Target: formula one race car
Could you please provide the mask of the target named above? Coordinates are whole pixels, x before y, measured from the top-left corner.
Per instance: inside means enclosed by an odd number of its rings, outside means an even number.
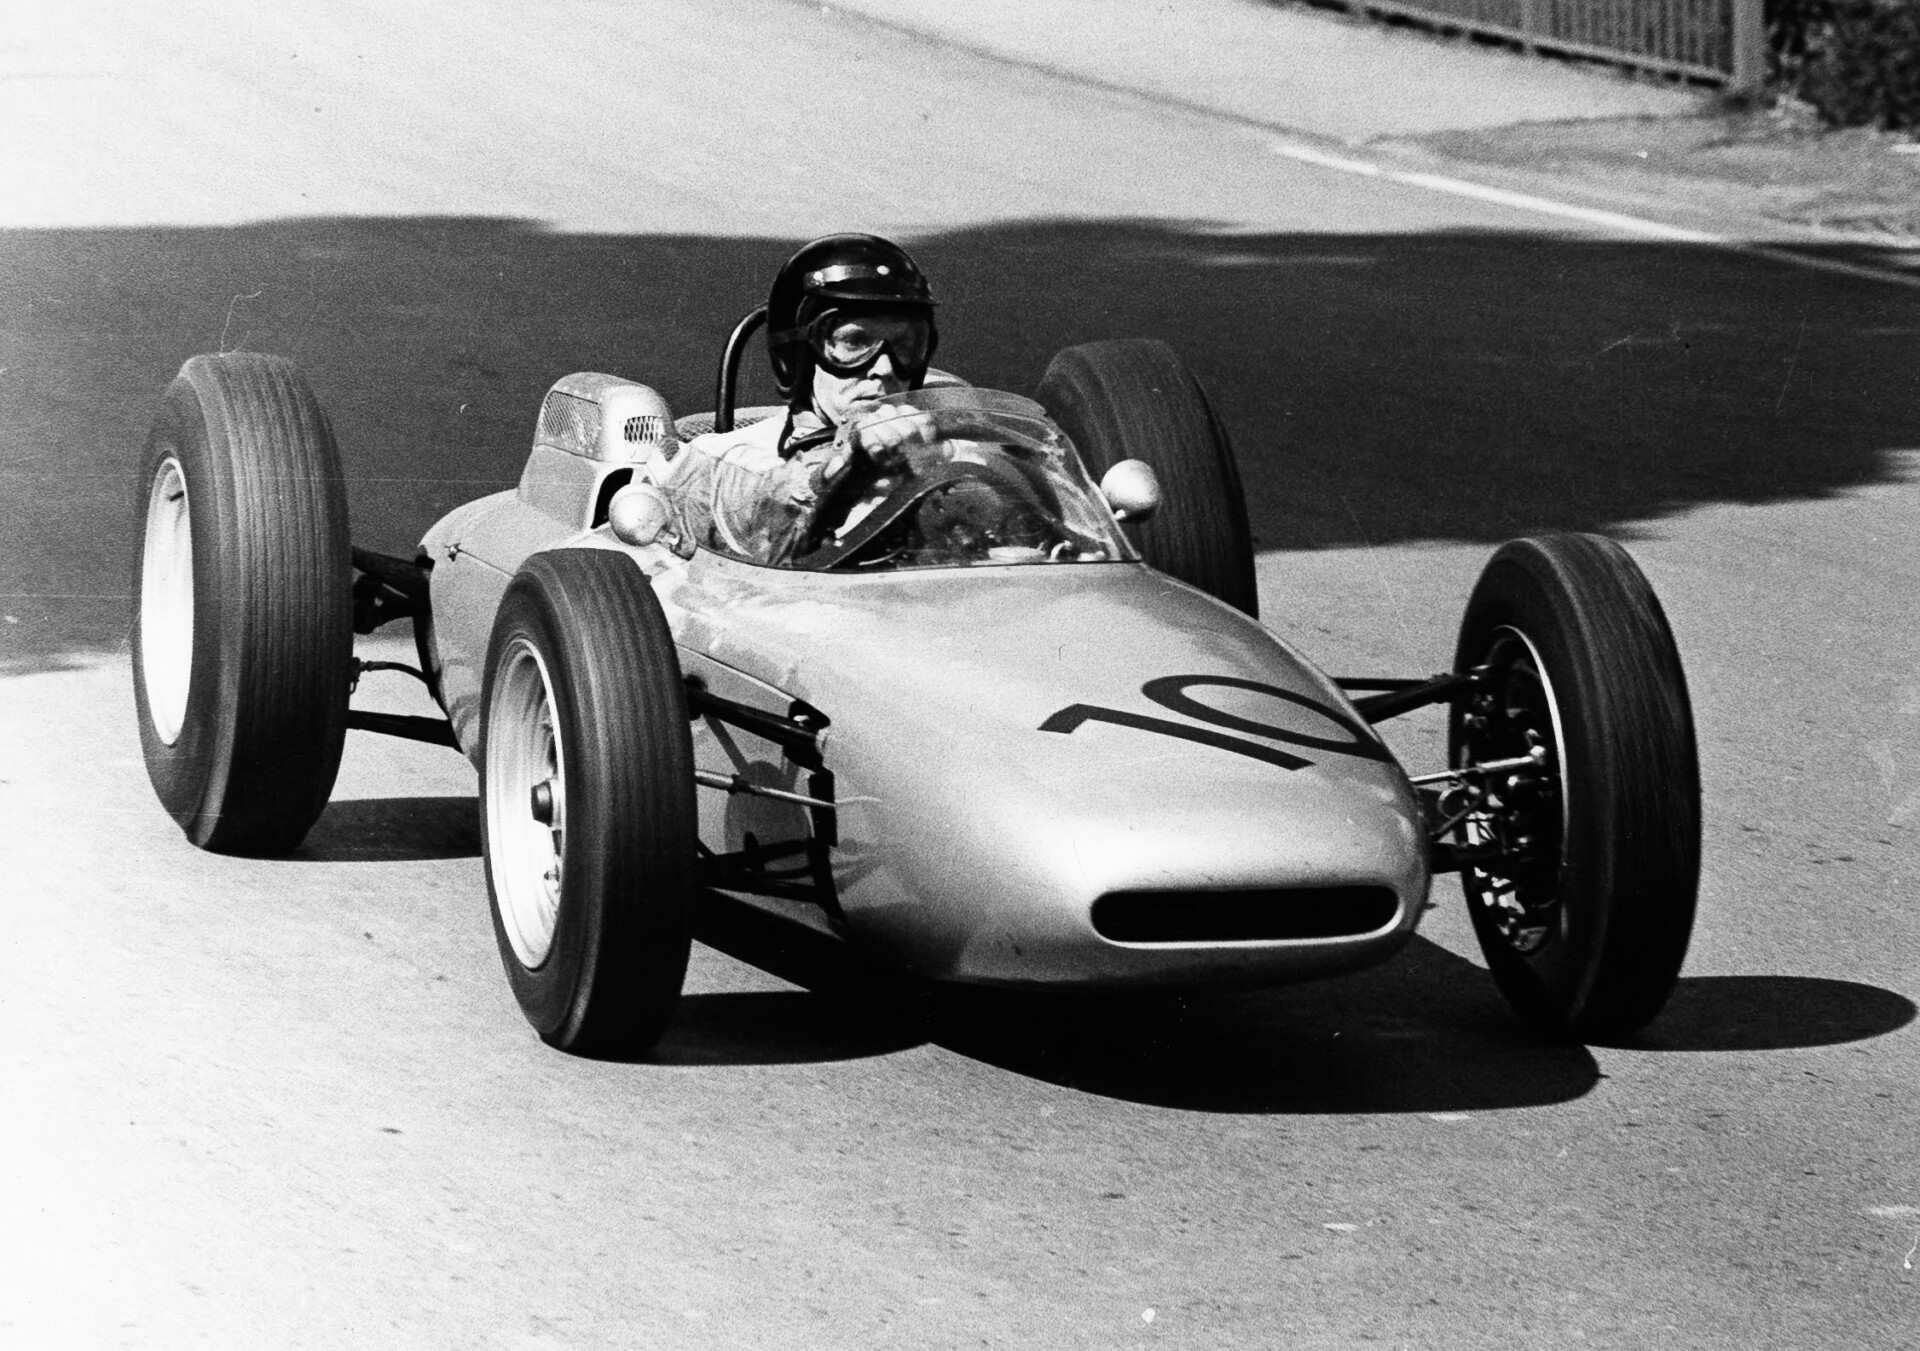
[[[1506,544],[1471,593],[1451,669],[1428,678],[1333,680],[1256,619],[1251,540],[1232,449],[1202,389],[1170,348],[1148,340],[1096,343],[1060,352],[1033,399],[942,381],[884,401],[845,430],[849,454],[893,418],[911,420],[913,455],[878,480],[861,512],[777,566],[717,544],[683,472],[691,436],[783,412],[732,407],[739,352],[758,315],[743,319],[722,357],[716,411],[674,421],[657,392],[611,375],[571,374],[549,390],[519,487],[466,504],[434,525],[411,558],[352,548],[334,437],[307,384],[284,359],[244,352],[191,358],[165,393],[138,472],[134,670],[143,751],[158,796],[196,845],[217,851],[290,851],[326,806],[348,728],[444,742],[478,767],[485,863],[500,954],[526,1017],[557,1048],[634,1051],[659,1038],[681,993],[694,911],[712,891],[746,899],[933,980],[1019,986],[1233,988],[1323,975],[1386,959],[1412,935],[1434,873],[1458,870],[1494,979],[1525,1018],[1576,1037],[1622,1036],[1655,1017],[1673,988],[1689,941],[1699,869],[1699,775],[1680,660],[1654,593],[1622,548],[1592,535],[1547,535]],[[350,708],[354,634],[409,617],[424,679],[447,718],[405,717]],[[1449,765],[1410,779],[1372,730],[1379,720],[1440,702],[1451,708]]]

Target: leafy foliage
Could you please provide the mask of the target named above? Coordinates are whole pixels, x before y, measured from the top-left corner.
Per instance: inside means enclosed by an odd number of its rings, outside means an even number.
[[[1920,129],[1920,0],[1768,0],[1767,19],[1776,84],[1810,103],[1826,121],[1837,126],[1876,126],[1888,129]]]

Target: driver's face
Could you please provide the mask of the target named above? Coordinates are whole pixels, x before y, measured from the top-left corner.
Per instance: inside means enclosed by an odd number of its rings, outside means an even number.
[[[816,365],[813,377],[813,400],[816,411],[830,424],[842,425],[858,405],[907,390],[908,382],[896,372],[890,351],[883,349],[871,366],[857,376],[837,376]]]

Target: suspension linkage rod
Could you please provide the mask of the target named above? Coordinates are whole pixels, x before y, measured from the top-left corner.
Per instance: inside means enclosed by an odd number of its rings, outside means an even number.
[[[1375,690],[1379,692],[1354,700],[1354,708],[1370,725],[1432,704],[1446,702],[1462,691],[1477,685],[1477,673],[1444,672],[1419,680],[1359,677],[1335,679],[1335,683],[1345,691]]]
[[[449,721],[443,718],[388,714],[374,711],[349,708],[346,713],[346,726],[353,730],[362,730],[459,749],[459,745]]]
[[[830,811],[836,810],[837,806],[835,802],[754,783],[739,775],[727,775],[712,771],[695,769],[695,780],[701,786],[724,790],[730,793],[764,797]]]
[[[713,694],[697,676],[686,680],[686,696],[689,713],[694,717],[710,717],[780,746],[790,761],[804,768],[817,770],[822,768],[821,735],[824,730],[824,720],[778,715]]]
[[[1415,787],[1448,782],[1459,782],[1477,776],[1532,769],[1544,769],[1545,753],[1543,748],[1538,752],[1508,759],[1482,762],[1409,778],[1409,782]]]
[[[351,663],[350,684],[356,688],[359,680],[364,673],[379,671],[398,671],[424,683],[428,683],[425,674],[417,668],[407,663],[378,660],[367,660],[356,658]]]

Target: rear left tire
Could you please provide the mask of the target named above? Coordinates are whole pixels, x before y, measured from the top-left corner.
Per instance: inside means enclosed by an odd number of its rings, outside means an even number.
[[[190,358],[164,395],[143,451],[135,484],[133,674],[143,758],[157,795],[194,845],[214,851],[273,853],[295,848],[326,806],[343,750],[352,655],[351,568],[345,493],[334,436],[311,390],[289,361],[262,353],[232,353]]]

